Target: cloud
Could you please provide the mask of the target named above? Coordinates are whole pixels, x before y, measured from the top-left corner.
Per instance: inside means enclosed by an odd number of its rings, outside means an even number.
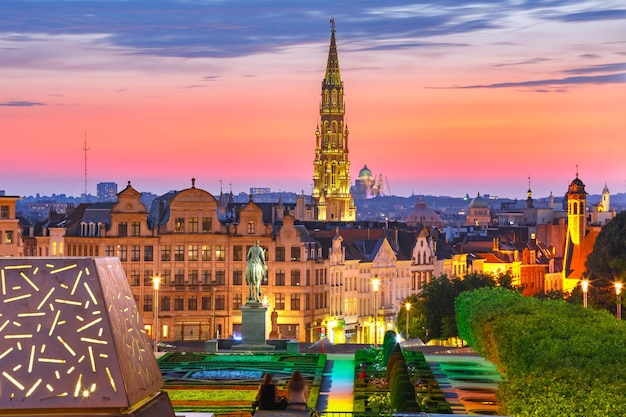
[[[576,68],[563,71],[564,73],[573,74],[585,74],[599,72],[605,72],[626,71],[626,63],[612,63],[610,64],[605,64],[590,66],[591,67]]]
[[[494,64],[493,67],[501,67],[516,66],[520,65],[539,64],[547,61],[551,61],[552,60],[548,58],[544,58],[539,57],[535,58],[532,58],[520,61],[513,62],[509,63]]]
[[[20,100],[16,100],[14,101],[0,102],[0,106],[13,107],[26,107],[41,106],[45,105],[45,104],[41,102],[37,102]]]
[[[621,20],[626,19],[626,9],[608,9],[606,10],[600,10],[588,11],[573,13],[566,14],[559,16],[554,17],[558,20],[568,22],[585,22],[589,21],[610,20]]]
[[[620,73],[606,75],[592,76],[582,76],[570,77],[559,79],[554,79],[536,80],[517,82],[510,82],[489,84],[464,86],[442,87],[448,89],[476,89],[483,88],[487,89],[494,88],[512,88],[525,87],[548,86],[578,85],[581,84],[601,84],[626,83],[626,72]],[[433,88],[437,89],[437,87],[428,87]],[[547,90],[541,91],[546,92]]]

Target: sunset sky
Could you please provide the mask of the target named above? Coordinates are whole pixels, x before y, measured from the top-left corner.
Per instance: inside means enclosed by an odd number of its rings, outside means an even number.
[[[390,194],[405,196],[413,194],[463,196],[479,193],[524,199],[530,179],[534,197],[563,196],[577,169],[590,194],[599,194],[606,183],[613,194],[626,192],[626,9],[623,0],[583,1],[547,0],[306,1],[148,0],[1,0],[0,5],[0,136],[2,140],[0,187],[7,195],[64,194],[79,196],[85,189],[85,153],[87,157],[87,192],[95,195],[98,182],[115,181],[121,191],[129,180],[135,189],[159,194],[190,187],[193,176],[197,187],[218,195],[222,182],[224,191],[248,192],[250,187],[269,187],[273,190],[311,194],[316,127],[330,35],[329,19],[334,16],[341,74],[344,82],[352,183],[365,163],[375,175],[384,174]]]

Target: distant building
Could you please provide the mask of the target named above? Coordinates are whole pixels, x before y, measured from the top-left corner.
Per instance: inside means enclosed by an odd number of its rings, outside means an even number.
[[[113,202],[117,200],[118,187],[116,182],[101,182],[97,184],[97,197],[98,201],[103,202]]]
[[[351,190],[353,197],[359,199],[367,199],[379,196],[385,196],[385,191],[382,173],[378,175],[378,181],[373,177],[370,169],[365,165],[359,172],[359,176],[355,181],[355,183]]]
[[[250,195],[260,195],[267,194],[271,193],[271,189],[267,187],[250,187]]]
[[[16,202],[22,198],[18,196],[6,196],[4,191],[0,191],[0,256],[24,256],[24,250],[21,229],[19,221],[16,217]]]

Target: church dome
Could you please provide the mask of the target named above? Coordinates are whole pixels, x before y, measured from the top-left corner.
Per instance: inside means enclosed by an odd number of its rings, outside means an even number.
[[[472,208],[488,208],[488,205],[485,199],[480,196],[480,193],[478,193],[477,197],[476,197],[470,202],[469,207]]]
[[[408,226],[415,226],[421,224],[426,227],[443,227],[443,222],[438,214],[433,210],[427,207],[426,203],[420,200],[416,205],[414,209],[404,218]]]
[[[359,178],[372,177],[372,173],[367,166],[368,165],[364,165],[364,166],[359,172]]]

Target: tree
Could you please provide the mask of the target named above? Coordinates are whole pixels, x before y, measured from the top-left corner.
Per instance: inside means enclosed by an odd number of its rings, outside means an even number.
[[[586,261],[586,270],[590,283],[588,298],[589,305],[615,312],[615,290],[614,283],[618,281],[623,283],[626,279],[626,211],[622,211],[602,228]]]
[[[428,329],[427,324],[424,305],[423,301],[415,294],[408,296],[401,305],[405,306],[408,301],[411,305],[409,312],[409,338],[419,338],[423,341],[427,341],[428,337],[427,330]],[[403,307],[399,309],[396,319],[396,332],[406,338],[406,308]]]

